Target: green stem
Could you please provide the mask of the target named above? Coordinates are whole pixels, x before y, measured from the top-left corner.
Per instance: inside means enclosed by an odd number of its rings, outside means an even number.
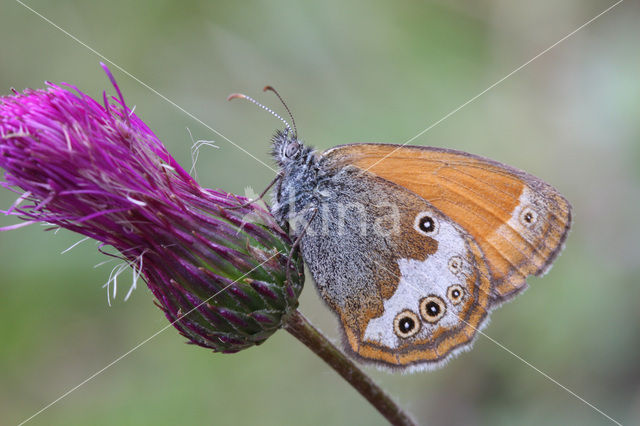
[[[286,330],[303,343],[335,370],[363,396],[393,425],[415,425],[414,421],[378,386],[361,370],[337,348],[297,310],[284,326]]]

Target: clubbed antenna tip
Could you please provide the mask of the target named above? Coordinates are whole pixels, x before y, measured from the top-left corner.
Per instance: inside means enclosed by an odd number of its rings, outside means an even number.
[[[232,93],[227,97],[227,101],[231,101],[233,99],[245,99],[247,98],[246,95],[238,93]]]
[[[269,85],[268,85],[263,88],[263,91],[270,91],[274,93],[278,98],[288,113],[291,119],[294,130],[294,136],[297,140],[298,135],[295,120],[289,108],[286,103],[276,89]]]

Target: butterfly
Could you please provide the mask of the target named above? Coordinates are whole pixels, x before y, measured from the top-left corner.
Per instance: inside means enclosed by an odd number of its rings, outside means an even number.
[[[272,154],[280,169],[275,185],[271,214],[288,229],[296,240],[321,297],[339,319],[347,352],[363,361],[385,368],[413,371],[439,367],[461,351],[468,350],[481,329],[485,326],[490,312],[525,289],[528,275],[541,276],[547,272],[563,248],[571,223],[571,205],[557,190],[530,174],[483,157],[455,150],[430,147],[369,143],[346,144],[321,152],[303,144],[285,120],[287,128],[273,135]]]

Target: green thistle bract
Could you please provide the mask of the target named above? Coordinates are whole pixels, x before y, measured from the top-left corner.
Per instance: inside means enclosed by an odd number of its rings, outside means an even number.
[[[4,212],[28,221],[45,222],[77,232],[114,247],[146,282],[170,322],[193,343],[221,352],[234,352],[261,343],[277,330],[295,309],[303,285],[302,260],[296,255],[291,261],[290,281],[285,271],[291,246],[290,239],[268,212],[255,205],[231,209],[244,202],[243,198],[203,188],[174,160],[156,136],[126,105],[114,79],[105,68],[119,96],[110,99],[104,94],[104,106],[72,86],[48,84],[47,90],[30,90],[0,98],[0,166],[5,170],[3,186],[21,194],[16,204]]]

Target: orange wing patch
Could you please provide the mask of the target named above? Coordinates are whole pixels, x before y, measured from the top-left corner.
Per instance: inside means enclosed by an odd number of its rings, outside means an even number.
[[[353,165],[406,188],[425,199],[466,230],[480,246],[490,269],[495,288],[494,303],[504,301],[526,288],[526,276],[531,275],[540,275],[547,271],[561,250],[570,227],[571,215],[569,202],[553,188],[535,177],[524,172],[485,158],[458,151],[427,147],[405,146],[382,144],[353,144],[333,148],[325,153],[326,158],[338,165]]]

